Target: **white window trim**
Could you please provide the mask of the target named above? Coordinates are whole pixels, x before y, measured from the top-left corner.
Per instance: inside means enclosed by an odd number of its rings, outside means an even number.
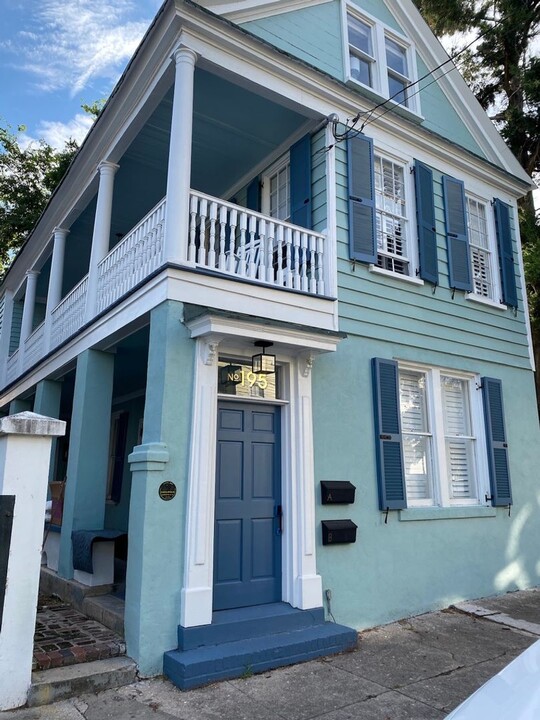
[[[375,145],[374,150],[374,161],[378,158],[391,162],[402,167],[405,193],[405,215],[407,257],[409,274],[403,275],[380,267],[374,264],[369,266],[370,272],[376,273],[403,280],[418,285],[423,285],[424,281],[417,277],[416,272],[419,266],[419,258],[418,241],[415,218],[416,214],[413,177],[411,171],[413,164],[412,159],[397,156]],[[377,205],[375,200],[375,212],[377,212]]]
[[[262,187],[261,190],[261,213],[268,216],[270,215],[270,178],[288,165],[290,166],[290,153],[287,152],[265,170],[263,172],[261,178]],[[290,208],[290,175],[289,177],[289,210]]]
[[[411,113],[417,117],[421,117],[420,99],[417,85],[410,90],[413,94],[406,106],[389,99],[388,70],[386,59],[385,41],[387,37],[397,43],[405,49],[406,53],[407,66],[409,71],[409,82],[414,83],[418,78],[415,47],[408,38],[352,3],[345,0],[342,4],[342,29],[345,81],[351,84],[364,89],[374,96],[375,101],[388,100],[387,107],[392,107]],[[348,18],[349,14],[372,28],[372,37],[373,51],[375,60],[372,64],[373,76],[373,86],[367,85],[353,78],[351,73],[350,54],[348,36]]]
[[[468,198],[484,205],[486,216],[488,247],[492,261],[491,274],[492,278],[493,294],[493,298],[487,298],[475,292],[467,293],[465,298],[486,304],[499,309],[507,309],[507,306],[500,302],[502,295],[499,267],[499,254],[496,236],[495,213],[491,201],[472,191],[469,191],[465,186],[466,209]],[[470,234],[469,235],[469,260],[471,264],[471,274],[472,268]],[[469,234],[469,228],[467,224],[467,229]],[[467,223],[468,221],[468,211],[467,213]],[[472,278],[473,282],[474,288],[474,278]]]
[[[407,506],[411,508],[455,508],[484,507],[489,505],[487,498],[490,494],[489,471],[487,457],[487,447],[485,434],[483,400],[480,385],[481,380],[478,374],[456,370],[449,368],[437,367],[397,360],[399,369],[426,373],[426,381],[428,390],[427,405],[430,422],[430,430],[433,439],[432,450],[433,498],[428,500],[416,500]],[[445,448],[444,418],[440,392],[440,377],[445,374],[466,381],[468,385],[471,422],[475,439],[474,448],[474,468],[476,476],[477,498],[455,500],[450,498],[448,480],[441,474],[446,473],[447,463]]]

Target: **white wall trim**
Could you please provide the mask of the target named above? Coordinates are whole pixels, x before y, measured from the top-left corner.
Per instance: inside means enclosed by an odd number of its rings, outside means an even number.
[[[202,0],[199,4],[218,15],[222,15],[238,24],[282,14],[326,3],[333,1],[331,0],[289,0],[285,2],[282,0],[242,0],[239,2],[223,2],[223,0]]]
[[[224,320],[208,314],[186,324],[197,343],[193,408],[186,528],[186,545],[184,583],[181,593],[181,624],[185,627],[210,624],[212,620],[216,437],[218,396],[217,391],[217,352],[249,357],[255,339],[267,339],[274,342],[274,351],[282,368],[285,399],[289,401],[282,405],[282,490],[284,513],[284,528],[282,547],[282,599],[295,607],[305,609],[322,606],[322,581],[316,570],[315,516],[312,413],[311,404],[311,367],[313,353],[336,350],[338,338],[317,337],[316,333],[270,328],[256,323]]]

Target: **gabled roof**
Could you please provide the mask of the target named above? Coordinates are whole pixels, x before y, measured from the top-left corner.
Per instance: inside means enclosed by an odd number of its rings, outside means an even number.
[[[225,0],[197,0],[198,4],[216,14],[221,15],[236,23],[241,23],[268,17],[329,2],[333,0],[240,0],[236,2],[232,2]]]

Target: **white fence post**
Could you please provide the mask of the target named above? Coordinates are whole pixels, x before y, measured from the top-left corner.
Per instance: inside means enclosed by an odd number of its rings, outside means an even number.
[[[15,496],[11,537],[9,550],[0,636],[0,711],[25,705],[31,681],[32,658],[41,560],[41,551],[52,437],[65,435],[65,422],[29,412],[23,412],[0,419],[0,495]]]

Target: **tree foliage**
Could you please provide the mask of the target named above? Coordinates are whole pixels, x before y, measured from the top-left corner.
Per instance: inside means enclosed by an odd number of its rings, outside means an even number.
[[[58,186],[78,148],[76,141],[69,138],[61,149],[54,148],[43,139],[26,143],[24,141],[25,126],[19,126],[15,132],[7,125],[0,127],[0,274],[7,268],[18,250],[37,222],[55,188]],[[100,100],[88,105],[82,105],[83,110],[95,118],[99,115],[105,101]]]

